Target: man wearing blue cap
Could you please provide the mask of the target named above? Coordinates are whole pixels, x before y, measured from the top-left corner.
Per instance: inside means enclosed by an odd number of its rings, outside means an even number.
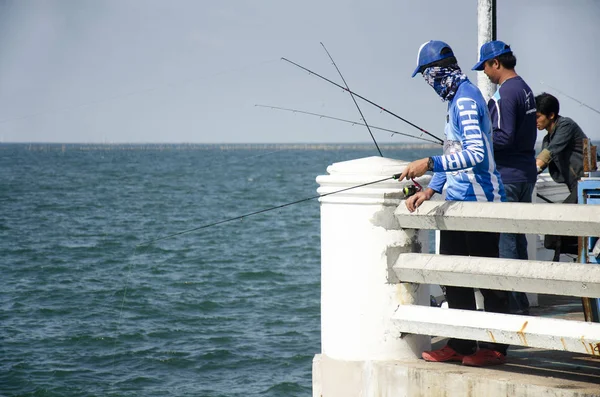
[[[471,70],[483,71],[493,83],[500,85],[488,104],[492,122],[494,155],[497,168],[501,175],[508,202],[532,202],[532,195],[537,177],[534,146],[537,138],[535,98],[529,86],[514,70],[517,61],[509,45],[501,41],[492,41],[481,45],[479,61]],[[528,260],[526,235],[503,233],[500,236],[500,258]],[[511,292],[509,296],[511,313],[529,314],[529,304],[526,294],[519,292]]]
[[[463,74],[449,45],[440,41],[429,41],[421,46],[418,53],[417,66],[412,76],[421,73],[425,80],[448,105],[445,130],[444,154],[414,161],[406,166],[398,180],[418,177],[428,171],[434,171],[434,175],[427,189],[419,192],[408,198],[405,203],[409,211],[413,212],[426,200],[430,199],[435,193],[441,193],[446,185],[446,200],[497,202],[505,201],[505,194],[500,175],[496,168],[492,152],[491,127],[487,105],[479,89]],[[423,352],[422,356],[425,360],[438,362],[459,361],[465,365],[482,366],[501,364],[505,362],[507,345],[480,343],[477,351],[477,341],[451,338],[442,349]],[[440,231],[440,254],[449,255],[499,257],[499,233],[456,231]],[[446,286],[446,298],[451,309],[477,310],[473,288]],[[502,313],[508,313],[508,292],[482,289],[486,311]]]

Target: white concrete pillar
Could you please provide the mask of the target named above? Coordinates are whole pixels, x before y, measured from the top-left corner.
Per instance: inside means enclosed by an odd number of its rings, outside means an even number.
[[[428,250],[427,231],[401,230],[394,215],[395,208],[403,203],[402,187],[407,183],[391,179],[386,181],[321,197],[321,317],[322,353],[335,360],[358,361],[401,359],[420,357],[420,353],[429,347],[429,336],[402,335],[394,328],[391,318],[396,310],[401,310],[401,304],[429,304],[428,289],[411,284],[399,284],[391,267],[400,253]],[[371,157],[333,164],[327,168],[329,175],[318,176],[317,181],[320,185],[318,191],[320,195],[389,177],[402,171],[405,162],[379,157]],[[430,176],[417,179],[422,185],[427,186]]]
[[[495,0],[478,0],[477,4],[478,26],[478,37],[477,58],[479,62],[479,51],[482,45],[485,43],[496,39],[495,26]],[[477,86],[481,91],[486,100],[490,99],[496,91],[496,87],[483,72],[477,72]]]
[[[535,234],[526,234],[527,244],[528,260],[537,260],[537,255],[538,247],[540,239],[539,235]],[[538,297],[538,293],[526,293],[529,303],[530,307],[539,307]],[[537,187],[534,187],[532,195],[532,202],[534,203],[538,202],[537,193]]]

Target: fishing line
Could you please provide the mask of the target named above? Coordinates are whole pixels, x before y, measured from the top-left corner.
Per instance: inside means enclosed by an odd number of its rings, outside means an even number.
[[[113,355],[112,368],[111,372],[114,377],[114,371],[116,364],[116,352],[118,340],[118,332],[120,327],[122,323],[122,314],[123,312],[129,285],[132,271],[135,266],[130,263],[128,269],[126,277],[126,281],[121,302],[121,305],[119,309],[119,315],[117,325],[115,331],[115,340],[113,346]],[[135,258],[138,247],[134,247],[134,252],[130,255]]]
[[[378,180],[361,184],[335,191],[298,200],[284,204],[260,210],[230,218],[207,224],[197,227],[160,237],[140,243],[136,247],[146,246],[152,243],[203,229],[238,220],[255,215],[279,209],[304,202],[324,197],[353,189],[370,185],[393,179],[398,179],[402,173],[398,173],[398,174]]]
[[[422,128],[411,122],[386,109],[362,96],[346,88],[319,74],[283,57],[281,59],[302,69],[306,71],[310,74],[314,75],[344,90],[374,106],[387,113],[397,118],[424,133],[435,139],[443,144],[444,141],[440,138],[430,133]]]
[[[597,113],[598,114],[600,114],[600,110],[598,110],[571,96],[563,92],[558,89],[547,84],[542,81],[540,81],[541,85],[545,85],[563,95],[575,101],[581,105]]]
[[[311,112],[288,108],[273,106],[269,105],[255,104],[256,107],[260,107],[297,113],[305,114],[314,116],[322,118],[330,119],[347,123],[354,125],[367,125],[359,121],[354,121],[321,114]],[[384,131],[420,140],[441,145],[443,143],[436,141],[430,139],[412,135],[385,128],[374,126],[370,123],[370,128]]]
[[[354,96],[342,74],[337,65],[323,43],[321,41],[320,43],[330,59],[333,65],[336,69],[342,80],[345,86],[347,91],[350,95],[361,117],[361,119],[364,123],[381,157],[383,157],[383,155],[364,116]]]
[[[125,277],[126,282],[124,287],[123,296],[120,303],[119,312],[116,328],[114,334],[114,340],[112,357],[111,372],[110,371],[111,376],[115,376],[116,358],[116,352],[118,341],[118,333],[123,321],[123,316],[122,316],[130,283],[132,273],[135,268],[135,264],[132,260],[127,268],[127,273]],[[38,167],[47,167],[47,165],[41,161],[34,155],[30,149],[24,151],[27,157],[35,162]],[[78,346],[81,341],[85,339],[82,335],[76,342],[69,346],[73,349]],[[104,302],[107,301],[116,295],[117,291],[112,295],[102,300],[102,306],[104,306]],[[129,257],[130,260],[137,255],[137,246]],[[112,384],[113,390],[115,385],[119,381],[115,380]]]
[[[536,193],[537,197],[541,198],[544,201],[548,203],[555,203],[546,197],[538,193]]]

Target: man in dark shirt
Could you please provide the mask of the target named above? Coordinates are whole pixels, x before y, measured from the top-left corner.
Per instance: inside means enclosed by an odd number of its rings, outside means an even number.
[[[562,203],[575,204],[578,200],[577,181],[584,175],[583,158],[583,141],[587,138],[579,126],[571,119],[559,115],[559,100],[546,92],[536,96],[537,120],[537,128],[548,132],[543,139],[542,148],[536,159],[537,171],[541,172],[547,167],[554,182],[567,184],[570,194]],[[577,238],[573,237],[552,235],[545,235],[544,246],[555,251],[553,261],[559,261],[561,253],[578,253]]]
[[[480,53],[480,60],[472,69],[484,72],[494,84],[499,84],[498,89],[488,103],[493,129],[493,137],[494,157],[504,185],[508,202],[531,202],[537,177],[534,148],[537,136],[536,123],[536,105],[532,91],[526,83],[515,71],[516,59],[510,47],[501,41],[491,41],[481,46]],[[500,237],[500,258],[528,259],[526,235],[502,233]],[[529,310],[529,304],[526,295],[520,292],[515,292],[510,295],[511,312],[527,314]]]
[[[588,138],[575,121],[559,115],[559,102],[557,98],[547,93],[543,93],[535,97],[537,108],[537,129],[549,132],[543,139],[542,150],[535,160],[539,173],[547,167],[554,182],[566,184],[571,193],[564,203],[577,203],[577,181],[583,174],[583,140]]]

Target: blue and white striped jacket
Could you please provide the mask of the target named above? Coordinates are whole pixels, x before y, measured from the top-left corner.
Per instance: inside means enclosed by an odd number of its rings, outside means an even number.
[[[446,184],[446,200],[461,201],[477,201],[502,202],[506,201],[504,189],[499,172],[497,171],[493,155],[493,143],[491,135],[491,123],[487,105],[479,89],[467,79],[460,85],[454,98],[449,102],[445,130],[444,154],[440,156],[434,156],[434,176],[428,186],[440,194]]]

